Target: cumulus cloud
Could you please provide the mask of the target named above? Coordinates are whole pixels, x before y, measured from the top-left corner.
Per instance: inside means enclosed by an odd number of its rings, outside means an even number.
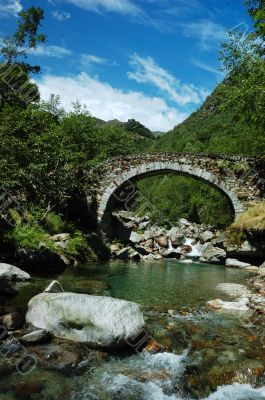
[[[52,11],[52,16],[59,21],[63,21],[67,20],[71,18],[71,14],[67,12],[63,11],[56,10]]]
[[[95,116],[104,120],[118,119],[121,121],[126,121],[131,118],[138,120],[150,129],[154,131],[167,131],[171,129],[186,118],[187,114],[179,111],[173,107],[169,107],[163,99],[156,97],[147,96],[142,93],[134,91],[125,91],[115,88],[104,82],[83,72],[75,77],[68,77],[49,75],[44,76],[38,83],[42,99],[48,100],[51,94],[60,94],[62,106],[69,111],[72,102],[78,98],[81,103],[85,104],[90,112]]]
[[[210,20],[200,20],[202,21],[188,23],[188,24],[182,24],[184,36],[189,37],[196,38],[199,40],[200,46],[203,50],[209,50],[214,45],[219,43],[227,38],[227,30],[225,27]]]
[[[151,84],[157,88],[162,92],[168,95],[170,99],[179,105],[194,104],[198,104],[204,100],[208,93],[207,89],[201,88],[197,88],[191,84],[184,84],[182,83],[167,71],[156,64],[152,57],[147,57],[145,58],[135,54],[130,58],[130,65],[133,67],[134,71],[127,74],[129,78],[139,82],[137,83]]]
[[[23,8],[20,0],[0,0],[0,18],[3,17],[17,16],[17,15]]]
[[[103,12],[114,12],[122,14],[137,15],[141,13],[141,9],[129,0],[64,0],[66,1],[88,11]]]
[[[66,48],[60,46],[48,45],[44,46],[42,45],[38,45],[35,50],[30,50],[30,54],[33,55],[43,57],[49,57],[60,58],[71,55],[72,53],[72,51]]]

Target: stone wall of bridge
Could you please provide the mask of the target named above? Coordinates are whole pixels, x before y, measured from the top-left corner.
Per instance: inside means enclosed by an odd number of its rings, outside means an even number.
[[[135,181],[148,176],[171,173],[188,176],[206,182],[220,191],[229,199],[236,215],[238,215],[248,208],[261,200],[264,195],[264,178],[263,173],[264,165],[262,161],[257,158],[253,158],[240,156],[225,155],[186,154],[182,153],[155,153],[151,154],[144,154],[125,156],[109,160],[97,168],[98,183],[95,189],[96,194],[97,214],[98,223],[101,223],[107,210],[112,207],[115,201],[124,202],[124,209],[130,197],[135,196]],[[118,196],[119,191],[125,184],[129,190],[126,198]]]

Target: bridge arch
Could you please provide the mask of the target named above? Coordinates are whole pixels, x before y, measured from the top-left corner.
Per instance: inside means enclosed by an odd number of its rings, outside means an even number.
[[[91,189],[90,193],[87,198],[89,207],[96,208],[97,222],[104,232],[104,219],[106,224],[110,223],[109,216],[116,200],[124,203],[126,210],[126,203],[136,192],[136,187],[134,182],[139,179],[154,175],[169,174],[177,174],[193,178],[207,183],[221,192],[228,198],[236,216],[240,214],[252,205],[256,204],[263,198],[265,190],[264,172],[265,168],[264,164],[257,158],[234,155],[213,154],[175,153],[147,153],[134,155],[122,156],[107,161],[94,171],[92,171],[94,180],[94,175],[98,176],[97,185]],[[125,197],[120,198],[119,192],[126,184],[129,188],[129,194]]]
[[[196,166],[177,163],[157,162],[150,162],[134,167],[118,176],[107,186],[99,202],[98,209],[98,223],[101,223],[112,199],[119,201],[124,202],[125,206],[128,201],[134,196],[136,189],[134,183],[137,180],[150,176],[165,174],[177,174],[193,178],[207,183],[221,192],[228,198],[236,216],[240,214],[244,211],[244,206],[233,189],[228,186],[215,175],[207,170],[204,170]],[[117,193],[126,184],[131,187],[127,197],[121,199]]]

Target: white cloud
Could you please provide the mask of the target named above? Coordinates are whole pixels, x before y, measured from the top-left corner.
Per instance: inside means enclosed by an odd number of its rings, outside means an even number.
[[[51,94],[60,94],[62,106],[69,110],[71,107],[71,102],[78,98],[89,110],[93,115],[104,120],[118,119],[122,121],[126,121],[130,118],[136,119],[154,131],[167,131],[186,118],[187,114],[183,113],[172,107],[169,107],[164,100],[157,97],[149,97],[140,92],[132,91],[126,92],[113,87],[106,83],[83,72],[75,77],[68,77],[48,75],[44,76],[38,83],[42,99],[48,100]]]
[[[184,84],[182,83],[167,71],[156,64],[154,60],[150,57],[143,58],[135,54],[131,56],[130,65],[134,68],[134,72],[128,72],[128,77],[140,83],[144,83],[151,84],[158,88],[162,92],[168,95],[170,99],[179,105],[194,104],[198,104],[205,99],[205,94],[208,93],[204,88],[197,88],[191,84]]]
[[[114,12],[122,14],[137,15],[141,13],[141,9],[134,4],[129,0],[64,0],[66,1],[88,11],[103,12]]]
[[[20,0],[0,0],[0,18],[4,17],[17,16],[18,13],[22,11],[23,8]]]
[[[95,55],[87,54],[82,54],[81,59],[81,64],[85,65],[96,64],[102,65],[105,64],[109,64],[109,60],[105,58],[96,56]]]
[[[224,77],[226,75],[220,70],[210,65],[199,61],[195,61],[191,62],[197,67],[204,70],[208,72],[210,72],[217,75],[218,76]]]
[[[52,16],[59,21],[63,21],[67,20],[71,18],[71,14],[67,12],[63,11],[55,10],[56,11],[52,11]]]
[[[223,41],[227,38],[228,30],[223,26],[212,21],[208,20],[202,20],[198,22],[193,22],[188,24],[182,25],[183,29],[183,33],[185,37],[189,38],[190,37],[199,39],[200,47],[204,50],[209,50],[212,46],[217,44]]]
[[[30,50],[29,54],[37,56],[60,58],[71,55],[72,53],[72,51],[66,48],[59,46],[48,45],[46,46],[40,45],[34,50]]]

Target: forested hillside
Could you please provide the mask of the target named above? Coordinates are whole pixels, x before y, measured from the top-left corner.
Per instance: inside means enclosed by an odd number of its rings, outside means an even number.
[[[221,109],[225,99],[225,94],[216,89],[206,100],[204,104],[186,120],[171,131],[155,140],[149,148],[153,151],[172,151],[191,152],[214,153],[228,153],[252,155],[256,155],[261,153],[265,154],[265,147],[264,130],[244,121],[240,119],[236,113],[236,105],[227,109]]]

